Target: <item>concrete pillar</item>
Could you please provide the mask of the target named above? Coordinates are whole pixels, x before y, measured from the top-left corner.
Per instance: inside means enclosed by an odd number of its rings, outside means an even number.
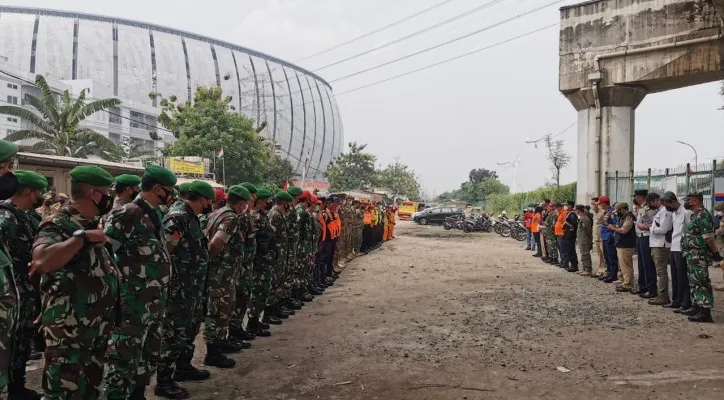
[[[577,163],[577,203],[587,204],[591,198],[605,193],[605,175],[614,176],[616,172],[627,175],[633,171],[634,163],[635,125],[635,110],[646,95],[646,89],[635,87],[617,87],[602,87],[597,90],[591,88],[581,89],[566,95],[578,112],[578,139],[576,159]]]

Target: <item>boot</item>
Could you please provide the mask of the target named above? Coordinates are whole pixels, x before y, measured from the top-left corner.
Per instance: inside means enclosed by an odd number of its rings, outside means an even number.
[[[305,292],[300,296],[300,300],[303,302],[309,302],[313,301],[314,298],[312,294],[307,292]]]
[[[146,386],[137,386],[131,394],[129,398],[129,400],[146,400],[145,394]],[[167,397],[168,398],[179,399],[183,399],[188,398],[188,392],[186,392],[186,397]],[[178,387],[180,389],[185,391],[185,389]],[[162,397],[166,397],[167,396],[160,396]]]
[[[262,324],[269,326],[269,324],[274,325],[280,325],[282,324],[282,320],[271,314],[270,310],[269,312],[265,312],[265,314],[262,320]],[[268,329],[270,328],[265,328]]]
[[[685,310],[682,310],[681,313],[683,315],[690,316],[694,316],[698,314],[699,313],[699,309],[697,306],[693,305],[691,307]]]
[[[239,329],[230,329],[229,332],[229,337],[232,338],[242,341],[247,341],[254,340],[256,336],[252,333],[244,330],[243,328]]]
[[[304,304],[304,303],[296,299],[292,298],[285,304],[286,307],[291,309],[294,310],[298,310],[302,308]]]
[[[277,306],[278,312],[277,316],[280,316],[281,319],[287,318],[290,316],[295,315],[295,311],[286,307],[283,305],[279,305]],[[286,315],[286,317],[282,317],[279,315]]]
[[[687,317],[689,318],[687,319],[692,322],[703,323],[714,323],[713,319],[711,315],[711,309],[707,308],[700,308],[698,313],[696,315]]]
[[[262,321],[261,322],[257,319],[255,319],[255,323],[256,323],[258,327],[264,330],[266,330],[270,329],[270,325]]]
[[[190,397],[189,392],[184,388],[177,385],[171,378],[170,374],[166,373],[158,373],[156,386],[154,390],[154,395],[165,398],[172,399],[186,399]],[[134,397],[139,390],[138,387],[130,398],[136,400],[145,399],[145,397]],[[141,396],[143,396],[144,391],[140,391]]]
[[[219,341],[216,347],[223,353],[228,354],[235,353],[239,353],[244,347],[240,344],[227,339]]]
[[[233,337],[228,337],[226,341],[227,342],[232,346],[235,347],[240,347],[241,349],[242,350],[247,349],[251,347],[250,343],[241,339]]]
[[[214,345],[207,344],[207,352],[206,356],[204,360],[204,364],[208,366],[212,366],[220,368],[230,368],[234,367],[236,363],[234,360],[227,357],[222,353],[218,346]]]
[[[664,306],[670,303],[669,297],[668,294],[660,294],[662,295],[658,295],[655,299],[650,299],[647,304],[654,305]]]
[[[267,337],[271,336],[271,333],[267,330],[263,328],[260,322],[256,319],[250,319],[247,328],[248,331],[253,333],[258,337]]]
[[[314,286],[311,286],[308,291],[309,293],[310,294],[314,296],[319,296],[323,294],[324,293],[322,289]]]
[[[176,367],[175,372],[173,375],[173,380],[177,382],[188,381],[200,381],[204,380],[209,379],[211,374],[208,370],[202,370],[198,369],[192,365],[190,360],[184,359],[179,359],[176,363]]]
[[[25,387],[26,383],[26,370],[24,365],[22,368],[17,368],[10,371],[11,382],[8,385],[8,400],[41,400],[42,396],[35,391]]]
[[[37,341],[36,341],[34,337],[30,342],[30,349],[28,359],[31,360],[38,360],[42,359],[43,355],[43,351],[39,349]]]

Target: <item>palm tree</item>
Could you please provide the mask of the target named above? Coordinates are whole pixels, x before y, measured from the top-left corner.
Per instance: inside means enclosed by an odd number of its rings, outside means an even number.
[[[120,104],[120,100],[114,98],[97,100],[85,103],[86,89],[82,90],[77,99],[72,100],[68,90],[64,91],[59,103],[43,75],[38,75],[35,81],[41,92],[41,97],[26,95],[24,101],[38,111],[38,113],[25,108],[14,106],[0,106],[0,114],[5,114],[24,119],[38,128],[17,131],[6,136],[5,140],[14,142],[21,141],[30,141],[31,145],[23,147],[30,152],[82,158],[90,156],[95,156],[114,161],[118,146],[105,136],[91,129],[78,126],[82,121],[96,112],[101,111]]]

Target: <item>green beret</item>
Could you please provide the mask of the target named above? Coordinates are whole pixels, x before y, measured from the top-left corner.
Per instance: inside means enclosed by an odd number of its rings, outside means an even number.
[[[110,187],[114,182],[113,176],[105,170],[96,166],[79,166],[74,168],[69,172],[72,182],[83,183],[94,186],[105,187]]]
[[[117,183],[123,184],[130,187],[134,187],[140,185],[141,181],[141,179],[139,176],[131,174],[124,174],[120,175],[115,178]]]
[[[291,195],[287,192],[280,192],[276,194],[276,200],[281,201],[286,201],[290,202],[294,200],[293,199]]]
[[[202,181],[197,181],[190,182],[188,189],[189,192],[198,194],[210,200],[215,200],[216,196],[215,194],[215,190],[209,183]]]
[[[231,186],[228,191],[228,195],[233,195],[243,200],[250,200],[251,198],[251,193],[244,186],[240,185],[234,185],[236,186]]]
[[[18,181],[18,184],[27,188],[35,189],[39,189],[45,191],[48,185],[48,182],[46,177],[33,171],[17,170],[12,172],[16,177]]]
[[[2,140],[0,140],[0,162],[6,162],[13,158],[19,150],[19,146],[14,143]]]
[[[287,191],[288,193],[293,196],[301,196],[303,192],[304,191],[300,188],[295,186],[292,186],[287,189]]]
[[[180,194],[184,195],[188,193],[190,188],[191,182],[186,182],[179,185],[179,190]]]
[[[272,192],[264,188],[260,188],[257,192],[257,198],[261,200],[267,200],[273,197],[273,196]]]
[[[176,185],[177,178],[173,172],[165,168],[158,166],[154,165],[150,165],[145,168],[143,177],[147,178],[160,185],[165,186],[172,186]]]
[[[245,188],[252,194],[257,193],[258,190],[256,186],[248,182],[244,182],[239,185]]]

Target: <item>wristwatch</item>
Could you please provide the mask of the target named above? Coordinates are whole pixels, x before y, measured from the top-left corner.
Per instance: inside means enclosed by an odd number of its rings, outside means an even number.
[[[90,244],[90,241],[87,235],[85,230],[80,229],[73,232],[73,237],[82,238],[86,246]]]

